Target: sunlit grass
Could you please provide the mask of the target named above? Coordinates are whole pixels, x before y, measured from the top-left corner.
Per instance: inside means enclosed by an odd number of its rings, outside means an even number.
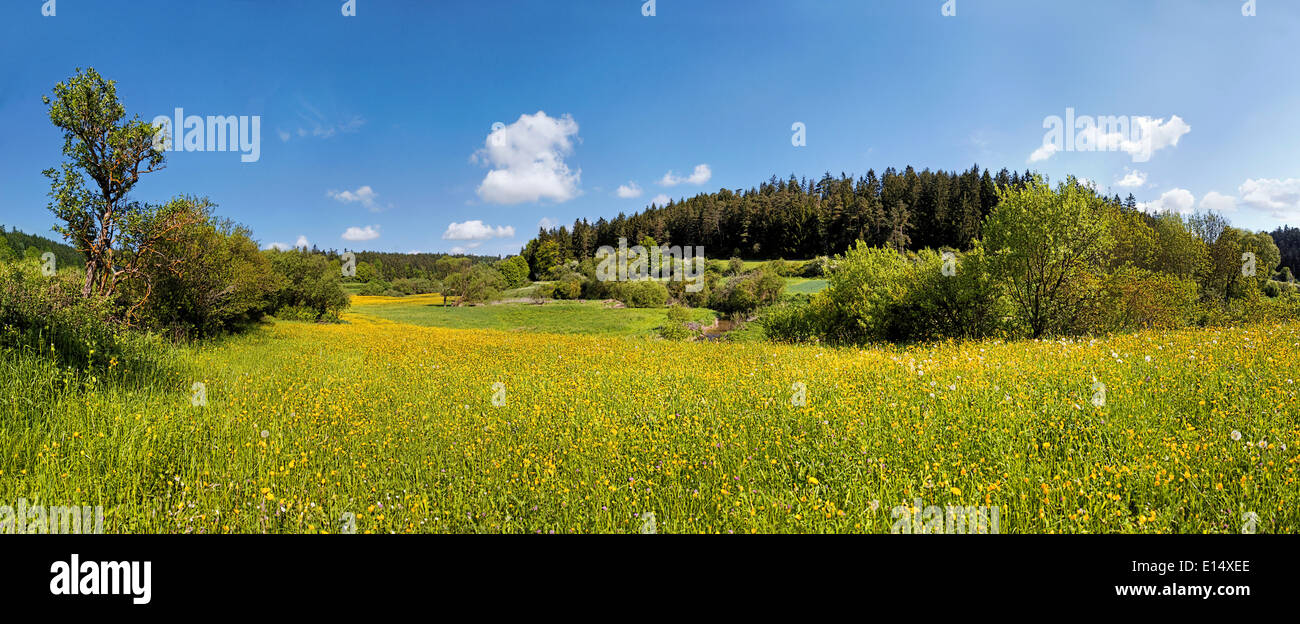
[[[1300,324],[1138,334],[1101,340],[950,344],[906,348],[836,349],[765,344],[692,343],[412,326],[380,317],[399,318],[414,301],[360,301],[343,326],[280,322],[249,335],[175,352],[176,369],[134,382],[96,379],[7,351],[1,356],[0,503],[104,504],[109,532],[337,532],[353,514],[358,532],[636,532],[651,511],[659,532],[889,532],[896,505],[998,505],[1001,532],[1240,532],[1246,513],[1256,513],[1258,532],[1297,532],[1300,503],[1296,446]],[[206,383],[208,405],[191,407],[191,384]],[[791,405],[794,383],[807,385],[807,406]],[[1094,379],[1105,386],[1104,406],[1096,407]],[[495,383],[504,384],[504,406],[493,405]]]

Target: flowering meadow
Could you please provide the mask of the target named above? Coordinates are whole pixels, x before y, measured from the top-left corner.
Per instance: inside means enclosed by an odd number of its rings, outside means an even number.
[[[954,505],[998,507],[1001,533],[1295,533],[1300,527],[1299,323],[1143,333],[1105,338],[1006,342],[994,341],[853,349],[749,343],[677,343],[645,337],[608,337],[420,327],[353,312],[337,326],[280,321],[247,335],[170,350],[147,370],[96,373],[58,368],[50,359],[10,352],[0,353],[0,501],[104,506],[106,532],[222,533],[291,532],[638,533],[891,532],[899,508]]]

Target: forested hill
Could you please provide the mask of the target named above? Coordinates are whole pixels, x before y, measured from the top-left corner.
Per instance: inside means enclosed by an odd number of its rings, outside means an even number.
[[[925,171],[886,169],[881,176],[870,170],[862,177],[824,175],[820,180],[773,178],[758,187],[743,191],[722,190],[651,208],[631,216],[621,214],[612,220],[600,219],[593,224],[581,219],[570,226],[542,230],[523,252],[529,258],[547,241],[555,240],[561,258],[588,257],[601,245],[616,246],[621,237],[633,244],[648,235],[661,244],[703,246],[707,256],[718,258],[737,256],[751,259],[804,258],[841,253],[859,238],[871,245],[910,249],[951,247],[964,250],[979,237],[982,220],[996,204],[998,186],[1018,186],[1032,174],[1003,170],[995,174],[975,166],[965,172]],[[1137,201],[1130,195],[1125,201],[1116,196],[1111,201],[1134,207]]]
[[[16,257],[22,257],[32,253],[36,258],[46,252],[54,252],[58,266],[78,266],[85,262],[83,255],[74,248],[63,243],[38,235],[28,234],[18,230],[10,230],[0,223],[0,258],[5,256],[5,249],[9,250]],[[34,251],[28,252],[29,247]]]

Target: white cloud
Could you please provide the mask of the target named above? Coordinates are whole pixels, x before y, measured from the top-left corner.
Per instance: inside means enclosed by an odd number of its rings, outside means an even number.
[[[1039,162],[1048,159],[1060,150],[1055,144],[1045,143],[1030,155],[1029,160],[1030,163]]]
[[[1107,152],[1114,151],[1128,153],[1134,162],[1147,162],[1155,151],[1177,146],[1182,136],[1190,132],[1190,126],[1176,114],[1168,120],[1145,117],[1111,118],[1094,118],[1086,115],[1075,119],[1076,128],[1066,128],[1059,118],[1053,118],[1057,123],[1043,126],[1053,129],[1044,137],[1043,144],[1030,155],[1029,162],[1038,162],[1046,160],[1070,145],[1069,138],[1074,138],[1071,151],[1084,152]],[[1109,124],[1112,119],[1127,123],[1118,127]]]
[[[1177,146],[1182,136],[1190,132],[1191,127],[1175,114],[1168,121],[1146,117],[1134,117],[1130,119],[1134,129],[1127,134],[1122,132],[1108,132],[1100,125],[1091,125],[1079,130],[1075,148],[1080,151],[1119,151],[1129,154],[1135,162],[1147,162],[1154,152],[1171,147]]]
[[[473,220],[460,223],[451,223],[441,238],[445,240],[468,241],[481,241],[493,238],[511,238],[516,234],[513,226],[495,227],[486,225],[480,220]]]
[[[1291,178],[1286,180],[1272,179],[1248,179],[1239,188],[1240,202],[1251,209],[1267,212],[1276,219],[1291,221],[1300,220],[1300,179]]]
[[[651,200],[650,204],[656,205],[661,207],[667,205],[671,200],[671,198],[665,194],[659,194]]]
[[[1158,151],[1165,148],[1177,146],[1182,136],[1189,133],[1192,128],[1177,115],[1173,115],[1167,123],[1162,119],[1153,120],[1146,117],[1139,117],[1134,120],[1142,129],[1141,136],[1145,139],[1150,136],[1150,152]],[[1144,148],[1135,149],[1138,153]],[[1135,151],[1125,150],[1131,154]]]
[[[350,241],[367,241],[379,238],[380,234],[378,225],[373,225],[362,228],[354,227],[349,227],[342,235],[342,239]]]
[[[564,202],[578,196],[581,171],[571,171],[564,159],[573,153],[573,141],[577,138],[579,126],[569,114],[554,119],[540,111],[534,115],[523,115],[515,123],[494,129],[485,140],[485,146],[474,154],[473,160],[492,167],[477,189],[478,196],[488,202],[500,204],[515,204],[545,200]]]
[[[1215,191],[1211,191],[1203,197],[1200,203],[1200,209],[1205,211],[1228,212],[1235,211],[1237,200],[1231,196],[1222,194]]]
[[[341,191],[331,190],[327,192],[327,196],[336,200],[342,203],[359,203],[372,211],[379,211],[376,202],[378,195],[370,186],[366,185],[361,187],[354,191]]]
[[[450,249],[450,254],[465,254],[474,249],[479,247],[482,243],[480,242],[474,242],[472,243],[468,243],[463,246],[456,246]]]
[[[300,235],[294,245],[290,245],[282,242],[273,242],[265,246],[264,249],[275,249],[281,251],[287,251],[296,248],[301,248],[305,249],[310,247],[310,244],[306,236]]]
[[[711,180],[712,174],[710,167],[706,164],[701,164],[696,166],[692,175],[684,178],[676,176],[670,169],[660,181],[660,185],[670,187],[685,183],[696,185],[701,185]]]
[[[1138,209],[1151,214],[1157,214],[1167,212],[1171,212],[1179,214],[1190,214],[1193,210],[1195,203],[1194,195],[1188,190],[1176,188],[1162,194],[1159,199],[1151,202],[1142,202],[1137,204]]]
[[[538,221],[538,227],[540,229],[549,230],[557,226],[558,222],[548,217],[544,217]]]
[[[629,182],[628,184],[619,186],[616,192],[616,194],[619,198],[628,199],[639,197],[643,194],[642,188],[634,182]]]
[[[1129,170],[1123,178],[1116,182],[1117,186],[1125,188],[1138,188],[1144,186],[1148,179],[1148,174],[1138,170]]]

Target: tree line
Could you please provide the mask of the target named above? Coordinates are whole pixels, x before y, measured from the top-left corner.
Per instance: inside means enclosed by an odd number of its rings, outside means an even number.
[[[997,204],[999,189],[1024,187],[1035,175],[1003,169],[995,174],[976,165],[963,172],[887,168],[881,176],[871,169],[861,177],[824,175],[818,180],[774,177],[756,188],[705,193],[629,215],[621,213],[613,219],[599,218],[594,224],[583,218],[570,225],[542,229],[521,251],[538,280],[556,264],[591,257],[600,246],[617,246],[620,238],[635,242],[647,237],[668,245],[700,245],[711,258],[741,257],[753,260],[806,258],[842,253],[860,240],[869,246],[913,251],[926,248],[966,250],[981,237],[983,221]],[[1112,203],[1135,209],[1137,201],[1131,194],[1127,198],[1109,197]]]

